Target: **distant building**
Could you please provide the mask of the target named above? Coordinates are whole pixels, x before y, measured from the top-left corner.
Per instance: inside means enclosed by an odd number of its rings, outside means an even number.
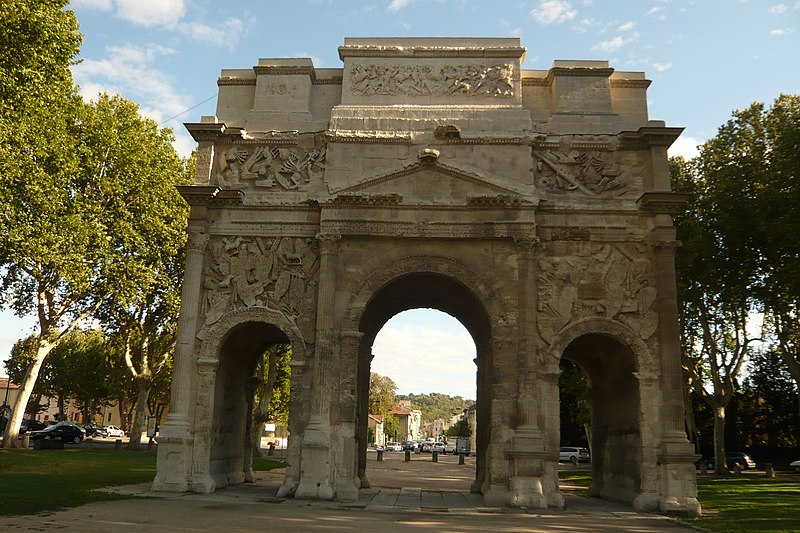
[[[407,441],[410,440],[418,440],[423,436],[422,427],[422,416],[421,411],[412,408],[410,400],[401,400],[390,413],[393,416],[398,419],[400,429],[397,431],[397,435],[389,436],[394,439]]]
[[[386,437],[384,433],[384,428],[383,417],[379,415],[368,414],[368,427],[372,432],[373,438],[370,444],[375,445],[384,445],[386,441]]]

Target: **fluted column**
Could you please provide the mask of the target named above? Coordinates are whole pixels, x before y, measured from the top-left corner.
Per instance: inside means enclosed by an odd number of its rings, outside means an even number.
[[[667,440],[677,439],[681,441],[687,440],[684,427],[683,390],[679,320],[675,268],[675,252],[681,243],[675,240],[653,241],[655,259],[657,296],[656,307],[658,314],[658,339],[659,343],[663,394],[663,420],[664,434]]]
[[[171,422],[184,424],[188,421],[189,400],[192,368],[191,361],[196,335],[196,326],[202,292],[202,276],[204,257],[209,237],[204,231],[205,227],[199,224],[189,226],[189,233],[186,247],[187,251],[184,277],[181,295],[181,305],[178,323],[177,338],[174,357],[173,376],[169,417]]]

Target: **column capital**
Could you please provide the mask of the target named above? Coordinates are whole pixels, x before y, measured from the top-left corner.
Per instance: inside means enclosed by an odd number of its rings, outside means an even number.
[[[330,254],[337,253],[342,237],[340,234],[330,233],[319,233],[315,236],[320,245],[320,253],[325,253]]]
[[[204,232],[194,230],[190,230],[188,234],[187,243],[187,251],[199,252],[204,253],[206,249],[209,239],[209,235]]]
[[[541,242],[539,236],[526,236],[524,237],[518,236],[512,238],[516,246],[524,253],[526,252],[531,253],[535,251],[539,246]]]

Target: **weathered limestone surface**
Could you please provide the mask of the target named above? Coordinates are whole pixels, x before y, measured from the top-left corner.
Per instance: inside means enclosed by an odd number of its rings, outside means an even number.
[[[156,489],[206,492],[251,478],[248,416],[255,358],[272,342],[293,344],[289,464],[281,494],[299,498],[357,500],[359,487],[369,486],[366,452],[368,379],[373,339],[389,317],[408,308],[433,307],[457,317],[471,333],[477,346],[477,469],[473,488],[490,505],[542,508],[563,506],[557,475],[559,439],[558,373],[561,357],[572,359],[588,373],[592,382],[594,494],[643,509],[698,514],[692,449],[683,432],[674,257],[677,244],[670,215],[686,198],[670,191],[666,149],[682,131],[648,119],[644,73],[616,71],[604,61],[555,61],[550,70],[521,70],[525,52],[518,39],[348,38],[339,49],[343,69],[316,69],[310,59],[262,59],[252,68],[221,71],[217,115],[186,125],[199,144],[195,185],[180,189],[192,209],[170,417],[160,440]]]

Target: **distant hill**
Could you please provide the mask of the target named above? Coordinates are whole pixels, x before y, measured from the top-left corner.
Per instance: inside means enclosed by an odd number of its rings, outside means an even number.
[[[423,422],[428,423],[440,418],[444,419],[448,419],[455,414],[460,413],[475,402],[470,399],[464,399],[459,396],[453,397],[441,393],[419,394],[411,394],[405,395],[396,395],[396,400],[410,400],[414,408],[420,410],[422,414]]]

